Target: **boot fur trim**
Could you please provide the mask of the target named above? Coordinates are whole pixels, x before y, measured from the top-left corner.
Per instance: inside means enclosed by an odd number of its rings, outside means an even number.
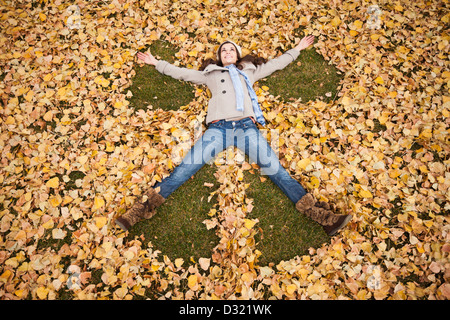
[[[144,195],[141,201],[141,203],[143,203],[145,207],[145,211],[142,217],[146,219],[148,219],[152,217],[155,213],[155,209],[164,203],[165,199],[152,188],[150,188]]]
[[[296,209],[318,223],[323,226],[328,226],[333,224],[338,220],[338,216],[333,213],[330,209],[330,205],[325,205],[322,203],[318,203],[311,194],[307,194],[299,200],[296,204]]]
[[[316,202],[314,198],[311,194],[308,193],[300,199],[296,204],[296,209],[301,212],[305,212],[305,211],[310,209],[314,206]]]
[[[125,231],[132,227],[135,224],[143,219],[148,219],[154,216],[156,212],[156,208],[160,206],[165,200],[162,196],[157,193],[153,188],[150,188],[144,195],[140,200],[136,201],[132,207],[124,214],[120,217],[118,217],[115,221],[116,224]]]

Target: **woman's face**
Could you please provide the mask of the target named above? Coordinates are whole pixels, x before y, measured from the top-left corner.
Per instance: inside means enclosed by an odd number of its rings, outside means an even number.
[[[237,51],[235,47],[232,43],[225,43],[221,48],[220,55],[223,66],[234,64],[237,62]]]

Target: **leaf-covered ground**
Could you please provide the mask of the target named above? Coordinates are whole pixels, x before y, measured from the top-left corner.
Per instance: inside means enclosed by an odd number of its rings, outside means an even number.
[[[197,0],[196,10],[192,10],[192,1],[77,1],[75,5],[59,1],[3,1],[0,6],[1,125],[0,130],[0,298],[5,299],[131,299],[140,297],[198,299],[272,298],[277,299],[446,299],[450,298],[449,271],[450,128],[449,13],[449,1],[378,1],[370,5],[365,1],[233,1]],[[198,87],[192,102],[176,111],[130,108],[130,88],[136,52],[160,38],[181,48],[176,56],[180,65],[196,68],[224,38],[236,40],[249,51],[270,58],[291,47],[301,37],[294,32],[300,28],[318,38],[314,48],[345,74],[340,94],[333,102],[288,100],[281,101],[262,88],[257,92],[271,129],[278,129],[280,160],[318,198],[336,204],[340,211],[353,214],[353,220],[345,230],[318,248],[275,265],[261,265],[255,239],[259,220],[248,215],[254,206],[242,177],[251,164],[227,165],[217,161],[217,185],[209,195],[218,203],[205,219],[205,227],[214,229],[219,240],[212,255],[193,261],[168,258],[148,241],[138,237],[130,241],[111,221],[126,210],[145,189],[169,174],[179,159],[174,156],[183,142],[195,138],[193,128],[204,120],[208,96],[205,89]]]

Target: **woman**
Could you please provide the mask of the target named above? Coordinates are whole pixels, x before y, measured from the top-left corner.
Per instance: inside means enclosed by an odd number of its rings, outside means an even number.
[[[296,60],[302,50],[310,46],[315,41],[312,35],[303,38],[297,46],[278,57],[269,61],[251,56],[242,57],[241,47],[231,41],[226,41],[221,44],[217,52],[217,61],[210,59],[203,64],[200,70],[177,67],[165,61],[158,60],[150,53],[138,53],[137,57],[145,63],[156,67],[159,72],[177,79],[191,82],[198,85],[207,85],[212,95],[208,105],[206,121],[208,128],[181,162],[170,175],[145,193],[144,197],[123,215],[115,221],[124,230],[128,230],[132,225],[145,218],[150,218],[155,214],[156,208],[164,202],[166,198],[193,175],[206,163],[229,146],[233,145],[244,151],[249,156],[250,161],[258,164],[263,174],[267,175],[289,198],[296,206],[297,210],[305,214],[320,224],[328,235],[333,235],[350,221],[351,216],[334,214],[327,203],[317,202],[311,194],[307,193],[300,183],[293,179],[281,165],[276,155],[257,127],[256,122],[264,126],[265,121],[252,86],[257,81],[268,76],[274,72],[282,69],[292,62]]]

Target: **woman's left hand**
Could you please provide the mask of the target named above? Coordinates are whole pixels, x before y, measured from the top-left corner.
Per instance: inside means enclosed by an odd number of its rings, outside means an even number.
[[[295,48],[296,49],[299,51],[305,49],[314,43],[314,36],[312,35],[308,35],[310,36],[304,36],[306,37],[302,38],[300,42]]]
[[[151,65],[156,66],[156,65],[158,62],[158,60],[153,56],[149,50],[145,53],[139,52],[137,54],[138,59],[139,59],[145,63]]]

